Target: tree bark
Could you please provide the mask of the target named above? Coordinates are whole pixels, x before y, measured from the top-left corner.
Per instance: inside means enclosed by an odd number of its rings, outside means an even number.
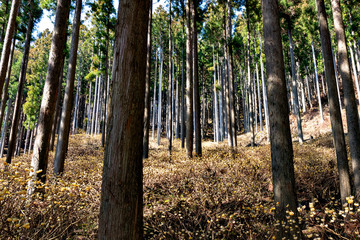
[[[193,47],[192,45],[193,61],[193,84],[194,92],[193,90],[194,98],[194,117],[195,123],[194,121],[195,131],[195,152],[197,156],[202,156],[201,132],[201,125],[200,120],[201,116],[200,111],[201,113],[200,100],[199,86],[198,59],[198,45],[197,28],[196,17],[195,1],[192,1],[192,5],[191,8],[193,24],[192,34],[193,40],[192,38]]]
[[[172,60],[172,38],[171,25],[172,27],[171,20],[172,22],[171,13],[171,0],[169,0],[169,58],[168,65],[169,63],[168,70],[168,121],[169,133],[169,137],[168,141],[169,141],[168,147],[169,155],[171,155],[172,148],[173,128],[173,119],[172,112],[173,108],[172,104],[173,96],[172,91],[173,93],[173,78],[172,73],[173,69]]]
[[[16,23],[16,20],[18,13],[20,5],[21,0],[13,0],[12,3],[9,18],[6,32],[1,56],[0,67],[0,94],[2,94],[2,92],[7,72],[9,58],[12,41],[14,35]]]
[[[275,217],[280,221],[286,221],[287,211],[291,211],[297,214],[297,199],[295,189],[295,183],[293,159],[293,150],[290,130],[288,102],[287,95],[282,47],[281,32],[279,17],[278,0],[262,0],[262,7],[265,44],[266,66],[268,78],[268,91],[271,151],[273,179],[274,198],[276,205]],[[277,238],[279,239],[291,237],[285,233],[285,229],[281,223],[278,226]]]
[[[360,135],[358,111],[356,101],[354,88],[351,73],[350,65],[348,55],[348,51],[346,43],[346,38],[345,31],[340,4],[340,0],[331,0],[334,23],[334,26],[336,33],[338,49],[339,64],[340,68],[339,68],[342,80],[343,88],[344,92],[346,115],[348,130],[350,150],[350,156],[352,161],[352,165],[354,176],[354,185],[356,192],[356,196],[359,197],[360,191]]]
[[[114,61],[112,73],[112,87],[109,105],[109,120],[104,163],[98,239],[118,239],[131,240],[143,238],[143,180],[142,165],[143,143],[143,130],[145,95],[146,60],[147,46],[146,42],[149,10],[150,1],[138,0],[124,0],[119,3],[118,22],[116,29],[116,34],[114,50]]]
[[[47,165],[48,161],[49,147],[49,143],[51,135],[51,130],[54,114],[57,93],[59,89],[59,79],[61,71],[59,67],[61,63],[63,54],[65,47],[67,25],[67,21],[69,16],[70,0],[59,0],[57,5],[54,29],[49,59],[49,63],[47,71],[47,75],[44,88],[43,93],[38,124],[37,134],[36,136],[31,164],[34,171],[30,173],[31,177],[28,188],[28,196],[35,192],[35,183],[38,178],[44,183],[46,180]]]
[[[6,163],[11,163],[12,158],[15,150],[16,144],[16,140],[17,132],[19,124],[20,117],[23,100],[23,93],[25,85],[27,67],[28,63],[31,38],[32,33],[34,24],[33,17],[33,6],[34,2],[31,0],[29,3],[30,9],[29,18],[27,28],[26,38],[23,56],[22,60],[21,71],[19,77],[19,81],[15,104],[13,117],[10,134],[7,154],[6,159]]]
[[[339,101],[337,92],[335,75],[331,48],[331,40],[329,31],[328,26],[327,17],[325,7],[324,0],[316,0],[319,20],[320,26],[320,32],[322,51],[324,60],[325,72],[325,76],[327,83],[328,91],[329,107],[331,124],[333,136],[337,159],[337,165],[339,173],[340,183],[340,191],[342,203],[346,203],[346,197],[349,197],[351,194],[351,190],[349,170],[346,147],[340,108],[339,105]]]
[[[76,8],[73,23],[73,27],[71,41],[71,47],[66,85],[63,103],[61,115],[60,125],[57,144],[54,161],[54,174],[59,175],[63,173],[65,160],[68,148],[69,137],[70,131],[71,115],[73,107],[74,101],[74,87],[75,77],[77,58],[78,45],[79,39],[79,31],[81,23],[80,19],[81,17],[82,4],[82,0],[76,0]]]
[[[193,0],[188,0],[186,7],[186,15],[187,19],[186,26],[186,79],[186,106],[187,104],[186,113],[186,150],[188,158],[192,158],[193,144],[193,87],[193,67],[192,58],[193,60],[192,51],[192,40],[191,17],[191,1]]]
[[[319,107],[321,119],[322,123],[324,121],[322,105],[321,101],[321,97],[319,85],[318,75],[316,59],[315,55],[315,51],[313,41],[312,43],[312,51],[314,66],[315,71],[316,87],[316,92],[317,94]]]
[[[149,16],[149,20],[147,32],[147,43],[146,70],[145,91],[145,101],[144,122],[144,128],[143,149],[143,158],[148,158],[149,154],[149,139],[150,117],[150,91],[151,69],[151,63],[152,41],[151,35],[152,31],[152,0],[150,1]],[[156,74],[155,77],[156,79]],[[154,86],[155,88],[155,83]]]

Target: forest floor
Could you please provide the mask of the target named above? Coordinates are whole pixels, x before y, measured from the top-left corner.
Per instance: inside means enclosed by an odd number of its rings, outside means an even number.
[[[266,131],[257,134],[256,140],[259,146],[255,147],[246,147],[250,141],[250,134],[238,135],[239,147],[233,152],[227,146],[227,142],[217,144],[209,140],[203,141],[203,156],[187,160],[185,150],[180,148],[180,140],[175,140],[173,153],[170,158],[167,149],[167,140],[163,138],[160,147],[151,139],[149,159],[144,160],[144,234],[146,239],[272,239],[275,231],[274,209],[271,167],[270,146],[266,142]],[[100,136],[91,137],[83,134],[71,136],[68,155],[65,166],[65,174],[60,178],[55,178],[52,174],[53,151],[50,153],[48,182],[43,188],[45,193],[36,195],[29,201],[26,197],[26,185],[30,169],[30,154],[15,158],[11,166],[5,164],[4,159],[0,159],[0,239],[96,239],[102,172],[103,151]],[[324,111],[325,121],[321,123],[318,112],[312,111],[303,115],[303,129],[306,141],[301,145],[294,137],[294,159],[299,209],[298,222],[306,239],[359,239],[360,223],[360,212],[359,203],[352,198],[348,198],[348,205],[342,208],[339,202],[338,177],[328,112]],[[291,115],[292,130],[293,136],[297,136],[296,119]],[[291,232],[295,227],[288,221],[288,228]],[[289,212],[289,220],[295,216]]]

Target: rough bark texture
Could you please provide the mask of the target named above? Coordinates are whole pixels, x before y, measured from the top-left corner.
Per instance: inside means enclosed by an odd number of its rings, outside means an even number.
[[[279,17],[278,0],[263,0],[262,3],[263,18],[266,62],[266,66],[268,78],[268,100],[269,108],[270,136],[272,165],[273,179],[274,198],[276,205],[276,218],[281,221],[286,219],[286,211],[290,211],[297,212],[297,201],[295,189],[295,184],[293,158],[293,153],[288,112],[289,114],[287,94],[282,47],[281,32]],[[281,224],[279,224],[278,240],[286,236]]]
[[[351,196],[351,190],[349,170],[346,147],[340,108],[339,105],[334,68],[331,47],[331,40],[329,31],[328,26],[327,17],[325,9],[324,0],[316,0],[319,20],[320,26],[320,33],[322,50],[324,62],[325,70],[325,76],[327,84],[328,91],[329,107],[331,124],[333,136],[337,159],[337,165],[339,173],[340,183],[340,189],[341,199],[344,204],[346,201],[346,197]]]
[[[31,165],[34,171],[30,174],[32,178],[29,182],[28,194],[32,194],[34,191],[34,185],[37,178],[44,182],[46,181],[46,175],[49,150],[49,144],[56,102],[56,98],[59,87],[59,77],[61,70],[59,66],[61,62],[65,46],[64,41],[66,41],[66,37],[67,21],[69,16],[70,0],[59,0],[57,4],[54,31],[52,40],[46,79],[42,99],[36,137],[34,145],[33,155]]]
[[[149,150],[149,139],[150,117],[150,93],[151,63],[152,41],[151,35],[152,31],[152,0],[149,2],[151,2],[149,10],[149,22],[147,32],[147,43],[146,72],[145,93],[145,101],[144,122],[144,128],[143,149],[143,158],[148,158]],[[155,116],[155,107],[153,113]],[[154,98],[155,100],[155,91],[154,93]],[[156,82],[154,85],[154,89],[156,87],[155,86]],[[154,132],[154,126],[153,128],[153,134]],[[155,80],[156,78],[156,73],[155,75]],[[154,125],[154,120],[153,122],[153,127]],[[154,100],[154,105],[155,105],[155,101]]]
[[[63,103],[60,122],[57,145],[55,154],[54,165],[54,174],[59,175],[64,171],[64,167],[65,159],[67,152],[69,139],[70,129],[71,115],[73,107],[74,99],[74,89],[75,75],[77,60],[77,55],[79,39],[79,31],[81,23],[80,20],[81,16],[82,4],[82,0],[76,0],[76,9],[73,22],[73,27],[71,41],[71,47],[66,85]]]
[[[349,62],[348,53],[346,42],[346,38],[341,8],[340,7],[340,0],[331,0],[334,23],[334,27],[336,32],[338,50],[339,62],[339,68],[342,80],[343,87],[344,93],[344,106],[345,104],[347,122],[349,139],[350,151],[354,176],[354,185],[356,192],[357,197],[359,197],[360,191],[360,137],[359,120],[354,88],[353,82],[351,76],[351,71]]]
[[[195,152],[197,156],[201,156],[202,154],[201,137],[200,110],[201,112],[200,101],[199,79],[198,66],[198,45],[197,32],[196,13],[194,1],[192,1],[192,6],[191,8],[193,24],[193,49],[192,47],[193,55],[193,82],[194,92],[193,90],[194,96],[194,117],[195,123],[194,121],[195,131]]]
[[[12,121],[7,154],[6,159],[6,163],[11,163],[12,158],[16,147],[17,133],[21,113],[21,109],[23,101],[23,94],[26,77],[27,66],[28,62],[31,39],[31,37],[34,24],[32,13],[33,5],[33,1],[30,1],[29,5],[30,5],[29,21],[28,22],[27,29],[26,38],[23,56],[22,60],[21,71],[19,77],[19,81],[17,93],[15,103],[14,112]]]
[[[5,80],[7,72],[9,58],[11,45],[12,43],[12,37],[13,39],[16,24],[16,20],[21,0],[13,0],[12,3],[9,18],[5,37],[1,56],[0,67],[0,94],[2,94],[3,87]]]
[[[99,239],[119,239],[130,240],[143,238],[143,176],[142,169],[144,107],[147,46],[146,42],[150,0],[122,0],[119,5],[118,20],[116,31],[112,77],[112,87],[109,104],[109,119],[107,131],[107,144],[105,152],[99,226]]]
[[[193,0],[188,0],[186,7],[186,14],[187,18],[186,27],[186,36],[187,34],[186,41],[186,106],[187,104],[186,113],[186,150],[188,158],[192,158],[193,144],[193,71],[192,54],[192,50],[191,17],[191,1]]]

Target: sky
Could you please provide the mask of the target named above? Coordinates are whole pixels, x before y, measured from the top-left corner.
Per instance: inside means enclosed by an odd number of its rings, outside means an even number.
[[[48,29],[51,31],[53,30],[53,26],[54,16],[50,18],[50,12],[45,10],[44,11],[41,21],[37,24],[36,29],[33,35],[35,37],[37,36],[46,29]],[[153,12],[158,6],[162,5],[165,6],[165,0],[153,0]],[[118,9],[118,3],[120,3],[116,0],[114,1],[114,5],[115,9]],[[85,14],[82,14],[82,20],[84,20]]]

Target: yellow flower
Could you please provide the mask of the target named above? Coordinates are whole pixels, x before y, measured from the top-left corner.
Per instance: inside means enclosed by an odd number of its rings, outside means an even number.
[[[30,228],[30,224],[28,223],[25,224],[21,227],[28,229]]]

